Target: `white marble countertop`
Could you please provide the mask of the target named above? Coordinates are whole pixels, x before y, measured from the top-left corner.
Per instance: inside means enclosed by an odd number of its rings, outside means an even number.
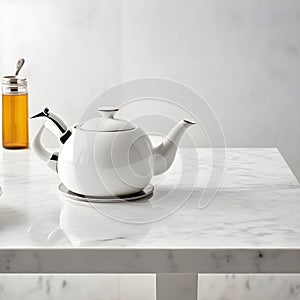
[[[212,166],[212,153],[210,149],[181,149],[172,167],[165,176],[154,180],[155,190],[152,198],[136,202],[87,205],[74,204],[59,197],[57,189],[59,182],[57,175],[49,169],[29,150],[12,151],[2,150],[0,166],[0,181],[3,191],[0,201],[0,272],[30,273],[35,272],[53,272],[58,273],[71,272],[121,272],[129,273],[140,272],[145,273],[172,272],[195,273],[250,272],[300,272],[300,188],[299,184],[277,149],[267,149],[226,149],[226,161],[224,178],[216,195],[205,208],[199,208],[202,204],[201,196],[208,184],[213,196],[218,182],[209,183]]]

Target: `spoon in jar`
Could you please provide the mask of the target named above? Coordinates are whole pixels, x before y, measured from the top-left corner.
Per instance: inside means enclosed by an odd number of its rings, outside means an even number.
[[[24,58],[20,58],[17,63],[16,69],[15,76],[18,76],[19,72],[23,66],[25,62],[25,59]]]

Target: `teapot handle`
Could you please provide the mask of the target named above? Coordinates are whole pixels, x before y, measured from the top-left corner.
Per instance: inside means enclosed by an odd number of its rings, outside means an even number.
[[[44,123],[32,140],[31,146],[36,155],[47,164],[50,168],[56,172],[57,172],[57,170],[58,152],[49,152],[43,145],[41,141],[42,135],[44,131],[46,128],[48,129],[59,138],[56,133],[52,130]]]

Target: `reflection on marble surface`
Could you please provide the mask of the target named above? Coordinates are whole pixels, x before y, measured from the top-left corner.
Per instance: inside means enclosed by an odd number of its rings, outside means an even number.
[[[1,217],[0,248],[60,247],[80,246],[99,247],[115,247],[120,246],[146,248],[259,247],[298,247],[300,238],[300,231],[298,201],[300,194],[299,184],[276,149],[226,149],[226,172],[220,189],[212,203],[205,210],[198,209],[199,199],[209,179],[212,159],[211,149],[181,149],[169,172],[157,182],[153,198],[130,203],[100,204],[89,204],[85,206],[68,203],[59,198],[57,190],[58,177],[34,156],[33,152],[27,150],[15,152],[3,151],[0,165],[1,171],[0,176],[4,192],[0,202],[0,213]],[[178,171],[184,163],[184,172],[178,180]],[[200,171],[198,177],[191,179],[196,169]],[[189,190],[187,185],[192,182]]]
[[[60,227],[62,231],[71,243],[75,246],[95,246],[100,245],[108,247],[129,247],[138,244],[148,233],[151,228],[151,225],[147,223],[143,224],[121,224],[113,219],[107,217],[97,210],[92,207],[87,207],[85,206],[66,203],[62,209],[60,217]],[[141,210],[134,209],[132,213],[139,213]],[[125,211],[126,207],[124,207],[123,212]]]

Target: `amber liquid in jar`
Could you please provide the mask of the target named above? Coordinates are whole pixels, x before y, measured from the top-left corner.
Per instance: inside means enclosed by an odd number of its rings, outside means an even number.
[[[2,137],[3,147],[9,149],[17,149],[28,148],[29,140],[28,133],[28,94],[19,94],[15,95],[11,94],[10,95],[2,94]]]

